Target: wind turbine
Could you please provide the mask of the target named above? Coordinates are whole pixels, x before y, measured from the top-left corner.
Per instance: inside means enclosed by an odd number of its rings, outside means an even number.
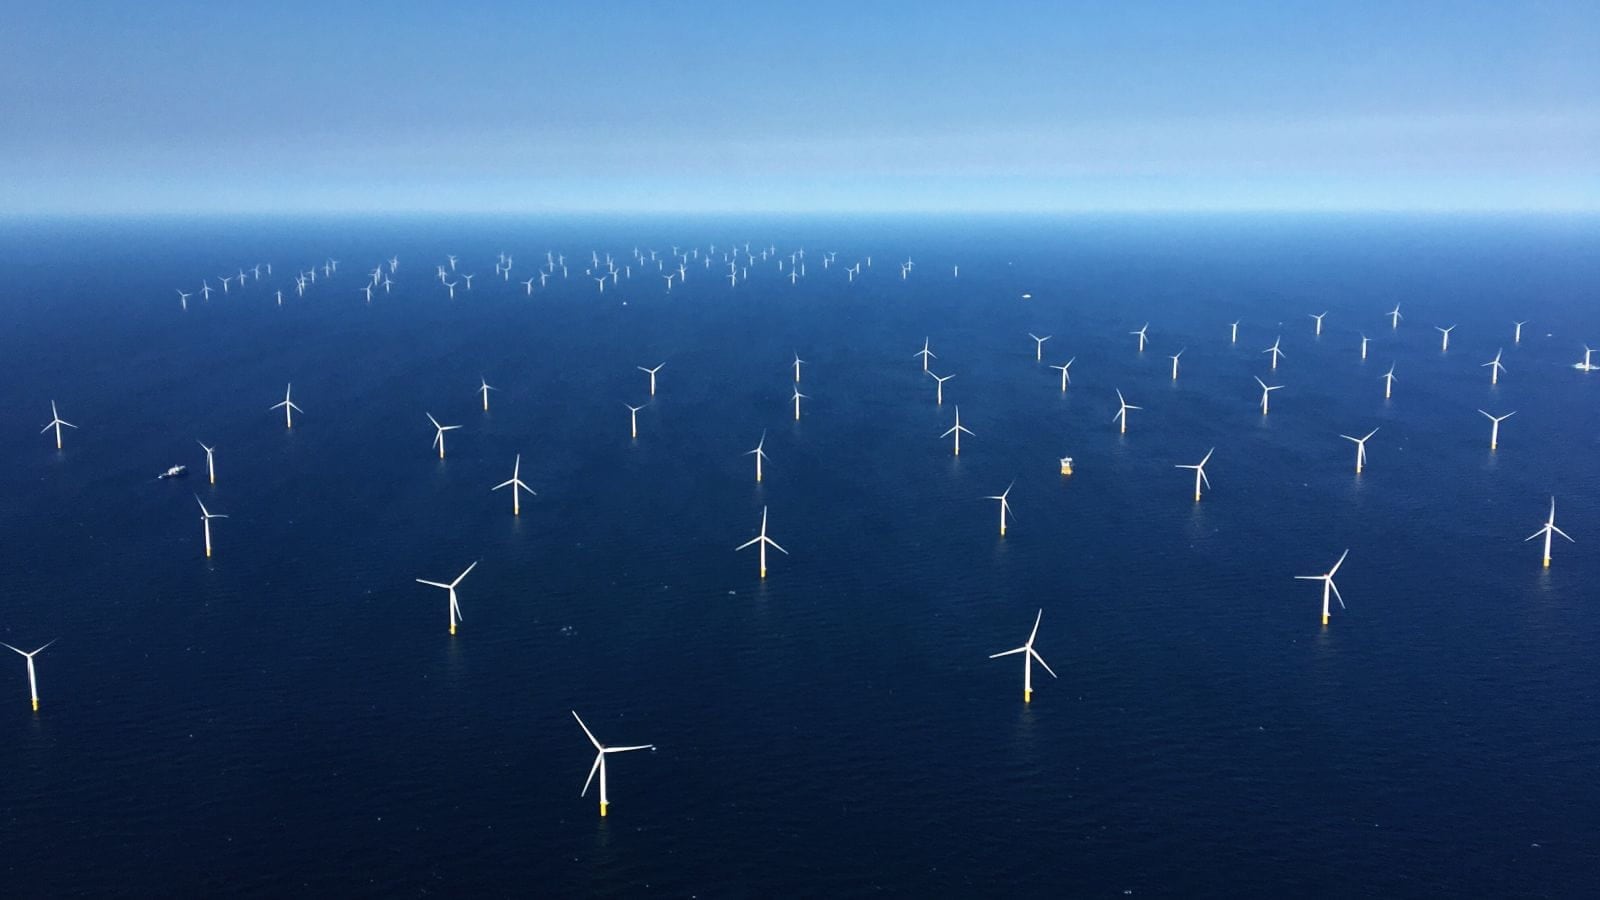
[[[760,578],[765,579],[767,570],[766,559],[766,546],[771,546],[787,555],[787,551],[767,536],[767,523],[768,515],[766,505],[763,509],[761,528],[758,536],[735,548],[736,552],[753,545],[758,545],[759,557]]]
[[[942,405],[942,387],[944,382],[954,377],[954,375],[939,376],[927,370],[926,374],[935,379],[937,383],[936,392],[936,405]]]
[[[641,366],[636,366],[637,369],[649,375],[650,396],[654,397],[656,393],[656,376],[660,369],[664,367],[665,363],[662,363],[653,368],[648,368]]]
[[[177,290],[177,292],[180,297],[180,302],[183,310],[187,310],[187,299],[193,294]]]
[[[1525,321],[1515,321],[1514,343],[1520,344],[1522,326],[1528,323]]]
[[[795,421],[799,421],[801,408],[800,401],[803,397],[809,399],[809,395],[805,395],[798,391],[798,387],[794,387],[792,399],[794,406],[794,417]]]
[[[1396,379],[1394,375],[1394,363],[1392,362],[1389,370],[1382,376],[1385,381],[1385,393],[1384,398],[1387,400],[1391,398],[1392,392],[1392,385]]]
[[[489,411],[489,392],[493,390],[498,390],[498,388],[488,385],[485,379],[480,376],[480,387],[477,391],[482,395],[482,407],[484,411]]]
[[[1240,323],[1237,319],[1235,322],[1231,323],[1231,343],[1237,343],[1237,330]]]
[[[1206,488],[1210,489],[1209,481],[1204,472],[1204,467],[1214,452],[1214,448],[1211,448],[1199,464],[1191,465],[1178,464],[1174,467],[1194,469],[1196,473],[1195,480],[1195,502],[1199,502],[1202,496],[1201,492],[1202,482]]]
[[[1271,369],[1275,370],[1277,366],[1279,358],[1285,356],[1280,348],[1281,336],[1275,339],[1275,344],[1261,352],[1268,354],[1272,354],[1271,361]]]
[[[1400,313],[1400,305],[1397,303],[1393,310],[1387,314],[1391,319],[1392,330],[1397,330],[1398,322],[1403,317]]]
[[[33,711],[38,711],[39,707],[36,672],[34,657],[39,653],[46,649],[59,639],[53,640],[31,652],[24,651],[11,645],[0,641],[0,645],[12,650],[25,658],[26,662]]]
[[[52,414],[52,420],[45,426],[41,430],[41,434],[49,431],[53,428],[55,431],[56,445],[58,450],[62,449],[61,427],[77,428],[77,426],[60,418],[57,411],[56,403],[53,399],[51,402]]]
[[[419,579],[415,579],[419,583],[447,590],[449,594],[449,631],[451,635],[455,635],[458,622],[465,618],[461,615],[456,592],[456,588],[475,567],[479,561],[475,561],[455,579],[449,583],[443,583]]]
[[[1501,358],[1503,354],[1503,348],[1498,350],[1496,356],[1490,361],[1481,365],[1480,367],[1491,367],[1491,385],[1497,385],[1498,375],[1505,368],[1501,362]]]
[[[1361,336],[1361,359],[1366,360],[1368,356],[1368,346],[1370,339],[1363,333]]]
[[[1127,404],[1119,389],[1117,389],[1120,407],[1118,413],[1114,415],[1113,422],[1120,421],[1120,433],[1125,434],[1127,422],[1127,412],[1130,410],[1142,409],[1142,407]]]
[[[1315,335],[1320,336],[1322,330],[1323,320],[1328,313],[1326,311],[1322,314],[1307,314],[1315,320]]]
[[[960,424],[959,405],[957,405],[955,411],[955,423],[953,427],[941,435],[941,438],[954,434],[954,455],[958,457],[960,450],[960,435],[964,433],[975,436],[970,430]]]
[[[1064,393],[1070,383],[1069,369],[1071,364],[1075,361],[1075,356],[1065,364],[1059,366],[1055,365],[1050,366],[1050,368],[1058,370],[1062,373],[1061,382],[1061,391]]]
[[[933,354],[929,348],[929,339],[925,337],[925,344],[922,350],[913,354],[913,357],[921,357],[924,372],[928,370],[928,359],[933,358],[937,358],[936,354]]]
[[[764,451],[764,443],[766,432],[764,429],[756,448],[750,451],[747,451],[745,455],[754,455],[756,462],[756,475],[755,479],[758,484],[762,481],[762,460],[768,458]]]
[[[292,412],[297,411],[304,412],[298,406],[293,403],[291,398],[292,388],[292,382],[286,388],[285,399],[279,403],[272,406],[269,410],[280,408],[284,408],[286,416],[286,428],[292,429]]]
[[[993,495],[983,498],[988,499],[998,500],[1000,504],[1000,525],[999,532],[1002,537],[1006,534],[1007,517],[1010,510],[1008,499],[1009,492],[1014,486],[1014,480],[1001,495]]]
[[[1179,359],[1186,348],[1182,348],[1178,353],[1170,356],[1169,358],[1172,362],[1171,377],[1173,381],[1177,380],[1179,365]]]
[[[630,404],[624,404],[630,411],[630,418],[631,438],[637,440],[637,412],[645,408],[648,404],[635,407]]]
[[[1555,525],[1555,501],[1552,495],[1549,517],[1546,523],[1538,530],[1524,541],[1530,540],[1542,536],[1544,536],[1543,567],[1548,568],[1551,562],[1552,535],[1558,534],[1570,542],[1574,542],[1572,538]]]
[[[445,426],[440,424],[430,413],[425,413],[436,429],[436,436],[432,443],[439,450],[439,457],[441,460],[445,458],[445,450],[444,433],[449,430],[455,430],[463,427],[458,425]]]
[[[598,752],[580,796],[585,796],[598,770],[599,775],[600,807],[600,816],[605,817],[608,811],[607,776],[605,759],[607,754],[643,750],[655,750],[655,744],[618,747],[604,747],[595,737],[575,711],[571,711],[574,717]]]
[[[1491,450],[1497,450],[1498,429],[1501,422],[1516,414],[1516,411],[1497,417],[1492,415],[1481,409],[1477,410],[1486,417],[1490,419],[1492,423],[1491,434]]]
[[[1053,337],[1049,335],[1043,337],[1037,336],[1030,332],[1028,336],[1036,341],[1036,361],[1042,361],[1042,344]]]
[[[515,457],[513,474],[512,478],[493,487],[492,491],[510,487],[513,498],[513,509],[514,515],[520,515],[520,501],[518,490],[524,490],[532,496],[537,496],[536,492],[520,480],[520,453]]]
[[[1303,576],[1293,576],[1297,580],[1320,580],[1324,583],[1322,613],[1322,623],[1325,627],[1329,623],[1330,608],[1329,604],[1330,594],[1338,599],[1341,609],[1345,608],[1342,599],[1333,580],[1333,577],[1348,555],[1349,550],[1347,549],[1329,572],[1323,575]]]
[[[199,504],[202,514],[205,548],[205,554],[208,559],[212,556],[212,548],[210,526],[209,522],[213,519],[228,518],[226,514],[213,514],[209,512],[197,495],[196,496],[197,504]]]
[[[1018,648],[990,655],[990,659],[1019,654],[1024,655],[1025,663],[1024,670],[1025,674],[1024,695],[1025,704],[1031,702],[1031,662],[1037,660],[1053,678],[1058,677],[1034,648],[1034,644],[1042,617],[1042,609],[1037,613],[1035,624],[1026,643]]]
[[[204,443],[197,440],[197,443],[202,447],[206,454],[208,477],[209,483],[215,485],[215,477],[213,453],[214,448],[206,445]]]
[[[1139,352],[1143,352],[1145,348],[1145,344],[1147,339],[1147,335],[1148,321],[1139,330],[1128,333],[1138,337],[1138,348]]]
[[[1270,386],[1266,385],[1258,376],[1253,376],[1261,387],[1263,391],[1260,404],[1263,416],[1267,415],[1269,411],[1269,395],[1272,390],[1282,389],[1283,385]]]
[[[792,364],[794,369],[794,379],[796,384],[800,383],[801,377],[801,365],[808,362],[798,357],[798,353],[794,353],[794,359]]]
[[[1357,449],[1355,469],[1356,474],[1362,473],[1366,457],[1365,444],[1380,428],[1375,428],[1364,437],[1358,438],[1348,435],[1341,434],[1342,438],[1352,441],[1357,445]]]
[[[1436,326],[1435,327],[1442,335],[1441,351],[1447,351],[1450,333],[1457,326],[1453,325],[1447,328]]]

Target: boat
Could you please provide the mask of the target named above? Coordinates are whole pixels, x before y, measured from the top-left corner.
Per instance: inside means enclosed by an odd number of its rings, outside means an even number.
[[[158,476],[161,480],[184,477],[187,475],[187,467],[183,465],[174,465]]]
[[[1073,458],[1069,456],[1060,458],[1060,468],[1061,474],[1069,476],[1073,474]]]

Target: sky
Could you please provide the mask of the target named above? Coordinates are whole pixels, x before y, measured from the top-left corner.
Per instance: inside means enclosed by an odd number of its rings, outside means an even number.
[[[487,3],[111,3],[11,3],[0,83],[0,214],[685,212],[838,213],[1221,211],[1600,211],[1600,4],[1591,2],[1179,3],[700,2]]]

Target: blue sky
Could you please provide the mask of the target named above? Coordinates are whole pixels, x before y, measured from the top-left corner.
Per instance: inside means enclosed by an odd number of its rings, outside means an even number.
[[[188,4],[66,2],[12,7],[0,79],[0,209],[16,213],[453,211],[825,212],[1219,210],[1600,210],[1600,5],[1589,3],[806,3],[390,3]]]

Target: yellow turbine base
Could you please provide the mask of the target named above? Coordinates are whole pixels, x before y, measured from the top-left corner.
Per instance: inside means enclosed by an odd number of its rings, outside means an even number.
[[[1543,567],[1547,568],[1550,567],[1551,560],[1548,556],[1543,559]]]
[[[1326,626],[1329,622],[1329,618],[1327,615],[1323,615],[1321,620],[1323,625]]]
[[[1031,703],[1031,691],[1025,689],[1024,694],[1024,703]]]
[[[32,707],[33,711],[38,711],[39,707],[39,701],[36,699],[32,699]]]
[[[765,567],[760,568],[760,579],[766,579],[767,571]]]
[[[608,804],[604,802],[600,804],[600,813],[601,817],[606,817]]]
[[[209,558],[212,556],[212,551],[210,547],[206,547],[206,557]]]
[[[449,632],[452,636],[456,634],[456,625],[452,623],[449,628]]]

